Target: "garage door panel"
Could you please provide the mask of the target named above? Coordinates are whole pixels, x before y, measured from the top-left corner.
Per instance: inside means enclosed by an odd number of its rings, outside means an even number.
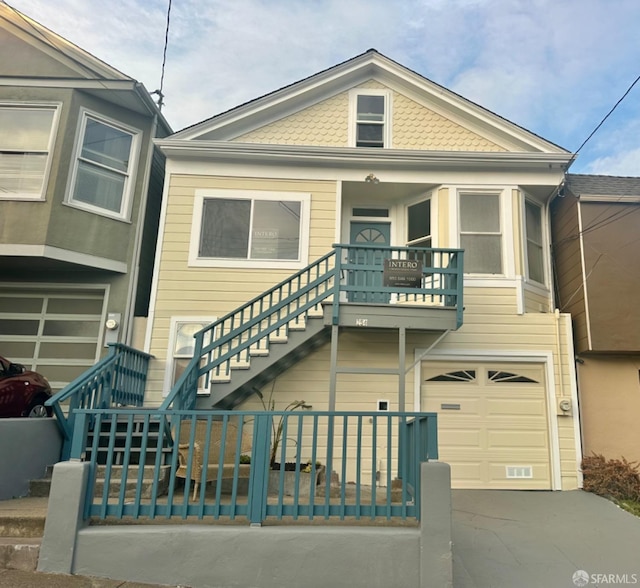
[[[59,390],[94,364],[100,353],[99,338],[106,311],[105,304],[105,290],[101,288],[71,287],[67,286],[58,288],[54,285],[41,287],[19,288],[4,284],[0,291],[0,354],[41,373],[47,378],[54,390]]]
[[[546,431],[501,430],[497,431],[492,430],[487,432],[489,448],[494,449],[506,448],[510,451],[515,451],[519,448],[537,448],[546,453],[547,449],[547,438]]]
[[[436,380],[428,381],[424,377],[421,394],[422,409],[438,413],[439,459],[450,464],[452,469],[452,486],[456,488],[511,488],[550,489],[551,482],[546,394],[542,366],[513,364],[467,364],[446,362],[439,365],[425,362],[429,366],[427,373]],[[441,374],[462,373],[473,374],[473,378],[462,382],[443,380]],[[511,380],[507,382],[496,379],[496,374]],[[450,408],[455,405],[459,410],[443,410],[443,406]]]
[[[438,432],[439,445],[444,446],[458,447],[461,446],[471,448],[477,447],[481,445],[481,438],[482,434],[479,429],[465,428],[463,429],[444,429]]]
[[[448,462],[451,468],[451,473],[452,477],[461,482],[465,482],[469,484],[476,483],[477,479],[481,478],[483,465],[477,462],[465,461],[456,461],[452,463]]]
[[[521,415],[536,415],[536,419],[545,409],[546,404],[543,399],[511,398],[505,398],[497,399],[489,398],[486,402],[486,409],[488,413],[494,416],[501,416],[505,417]]]

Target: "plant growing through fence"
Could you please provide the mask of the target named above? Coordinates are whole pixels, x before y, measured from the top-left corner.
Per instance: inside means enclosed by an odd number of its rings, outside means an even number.
[[[270,466],[273,470],[276,462],[278,448],[281,446],[284,425],[285,415],[281,415],[277,418],[274,418],[272,422],[272,438],[270,456]],[[273,397],[275,385],[275,380],[271,388],[268,399],[265,400],[264,396],[259,389],[254,388],[254,391],[260,400],[265,411],[275,411],[275,401]],[[313,407],[307,404],[304,400],[294,400],[287,405],[282,412],[291,412],[300,409],[310,409]]]

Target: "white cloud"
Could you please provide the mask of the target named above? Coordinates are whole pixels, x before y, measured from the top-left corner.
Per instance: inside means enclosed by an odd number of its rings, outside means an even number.
[[[372,47],[438,83],[568,149],[576,149],[638,74],[640,47],[637,41],[640,4],[637,0],[427,0],[315,0],[311,2],[289,0],[173,0],[164,92],[166,96],[165,116],[177,130],[334,65]],[[168,0],[9,0],[10,4],[152,89],[159,87]],[[591,148],[583,152],[577,165],[586,166],[593,158],[605,163],[618,149],[612,144],[609,151]],[[624,126],[628,119],[640,118],[640,101],[635,94],[626,100],[625,117],[607,123]],[[637,142],[624,147],[625,152],[632,152]]]
[[[585,168],[582,173],[622,176],[640,176],[640,147],[632,150],[624,151],[596,159],[590,162]]]

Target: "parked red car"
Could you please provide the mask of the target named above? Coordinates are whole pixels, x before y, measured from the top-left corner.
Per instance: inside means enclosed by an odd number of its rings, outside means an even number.
[[[23,365],[11,362],[0,356],[0,417],[42,417],[51,416],[52,409],[43,405],[52,394],[50,386],[46,379],[39,373],[27,370]]]

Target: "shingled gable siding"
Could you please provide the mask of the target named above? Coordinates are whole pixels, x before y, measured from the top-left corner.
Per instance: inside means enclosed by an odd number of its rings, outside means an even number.
[[[405,149],[463,151],[488,151],[493,152],[506,150],[491,141],[463,127],[406,96],[394,91],[392,95],[393,110],[392,117],[392,148]],[[280,120],[240,136],[234,140],[238,142],[339,147],[348,147],[349,105],[349,92],[343,92]],[[359,89],[388,89],[383,85],[372,80],[356,87]]]
[[[335,239],[336,214],[335,210],[336,186],[334,182],[310,182],[279,180],[224,178],[209,176],[172,175],[170,181],[165,230],[160,258],[160,270],[150,351],[156,358],[151,364],[148,382],[147,396],[150,405],[158,405],[163,399],[163,383],[169,336],[170,320],[172,316],[222,316],[295,272],[290,270],[215,268],[188,267],[188,258],[194,198],[196,189],[259,190],[282,192],[311,193],[311,215],[309,261],[314,260],[330,251]]]

